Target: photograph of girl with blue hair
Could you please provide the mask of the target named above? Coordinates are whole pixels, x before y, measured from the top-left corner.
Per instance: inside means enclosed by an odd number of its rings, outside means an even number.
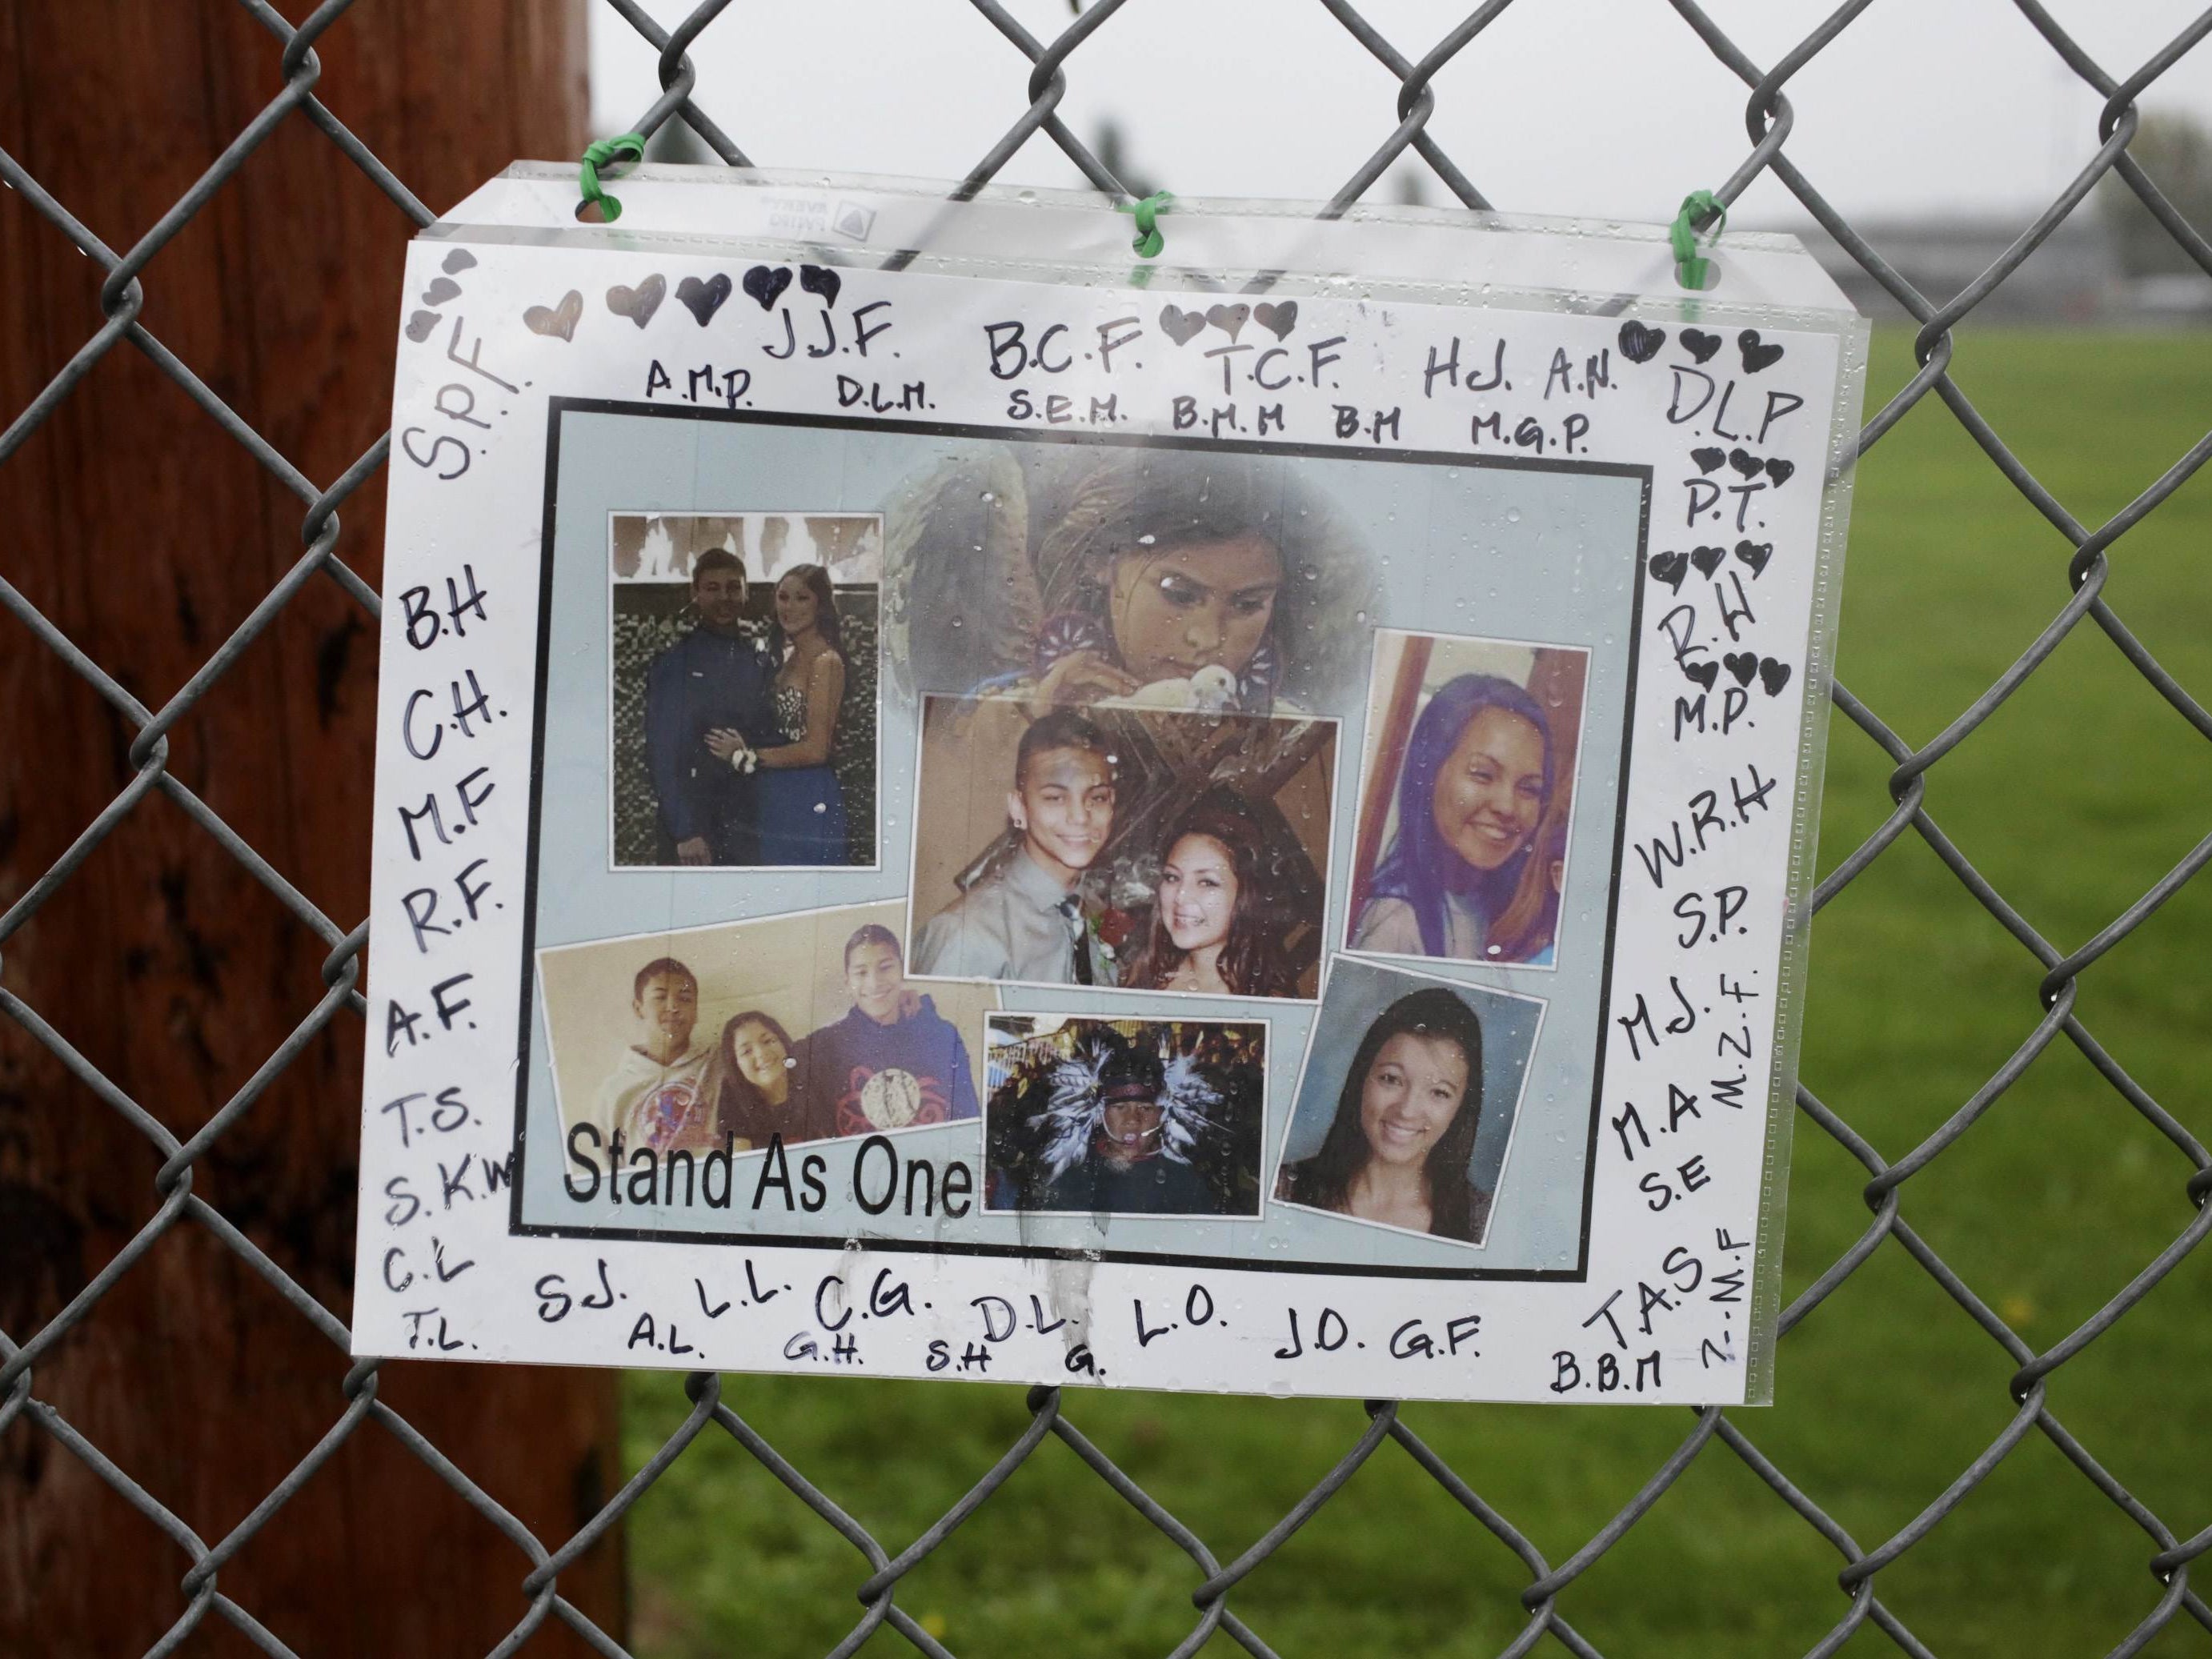
[[[1588,660],[1587,652],[1570,647],[1383,632],[1379,635],[1368,719],[1368,747],[1346,947],[1359,953],[1530,966],[1553,965]]]

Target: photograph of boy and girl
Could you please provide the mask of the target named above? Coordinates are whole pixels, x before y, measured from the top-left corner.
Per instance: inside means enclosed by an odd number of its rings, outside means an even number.
[[[1376,635],[1358,826],[1355,839],[1346,949],[1368,954],[1547,967],[1554,964],[1589,658],[1584,649],[1381,631]]]
[[[1485,1240],[1545,1007],[1540,1000],[1338,957],[1314,1027],[1273,1186],[1273,1200],[1397,1230],[1480,1246]]]
[[[1019,698],[929,698],[924,700],[912,896],[912,968],[916,975],[1258,998],[1310,998],[1317,991],[1325,873],[1328,868],[1337,726],[1332,721],[1103,706],[1051,709],[1033,719]]]
[[[613,864],[617,867],[872,867],[875,866],[877,619],[882,527],[873,514],[613,514],[610,520]]]
[[[1260,1210],[1258,1175],[1263,1122],[1267,1028],[1265,1023],[1073,1018],[1001,1013],[987,1016],[987,1210],[1030,1212],[1078,1212],[1098,1215],[1254,1217]]]
[[[984,987],[949,986],[926,994],[907,982],[895,904],[878,904],[541,951],[538,963],[564,1134],[588,1122],[606,1146],[620,1133],[625,1151],[759,1150],[779,1134],[786,1144],[922,1127],[978,1118],[980,1074],[966,1039],[996,1000]]]

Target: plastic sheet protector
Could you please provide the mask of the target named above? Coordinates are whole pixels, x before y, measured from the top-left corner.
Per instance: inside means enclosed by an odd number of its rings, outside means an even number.
[[[1150,258],[1104,197],[653,166],[616,182],[617,222],[580,224],[575,168],[527,163],[490,182],[412,244],[397,325],[354,1342],[367,1355],[1389,1398],[1736,1404],[1769,1400],[1819,793],[1866,325],[1794,240],[1723,234],[1708,289],[1680,287],[1665,228],[1251,202],[1172,203]]]

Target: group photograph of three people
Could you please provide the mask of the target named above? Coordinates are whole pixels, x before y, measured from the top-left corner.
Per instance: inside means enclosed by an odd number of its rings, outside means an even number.
[[[1282,1202],[1471,1244],[1481,1242],[1492,1197],[1472,1159],[1486,1094],[1482,1014],[1498,988],[1429,979],[1418,963],[1554,966],[1588,668],[1585,647],[1375,627],[1376,563],[1325,498],[1257,459],[1174,449],[1042,447],[965,456],[910,478],[880,514],[615,514],[611,565],[611,862],[618,869],[742,871],[909,868],[907,895],[836,943],[835,1011],[816,1007],[831,978],[815,956],[785,958],[810,1006],[794,1022],[767,1006],[700,1013],[729,988],[676,950],[632,959],[624,1052],[563,1119],[635,1146],[745,1148],[987,1117],[987,1209],[1249,1217]],[[1273,1170],[1261,1169],[1265,1029],[1176,1007],[1180,996],[1323,1004],[1332,957],[1403,962],[1401,994],[1353,1034],[1317,1030]],[[952,1009],[1001,984],[1152,994],[1128,1013],[1024,1033],[1029,1058],[1001,1067],[995,1002]],[[907,699],[918,729],[910,824],[885,835],[877,822],[883,699]],[[1340,792],[1356,789],[1348,836],[1336,833]],[[1359,753],[1339,754],[1340,735],[1356,717]]]
[[[538,956],[566,1133],[588,1128],[588,1148],[667,1153],[763,1150],[779,1137],[786,1145],[976,1120],[979,1077],[969,1044],[998,999],[984,986],[915,987],[906,977],[896,904],[876,904],[655,936],[646,956],[636,940],[550,948]]]

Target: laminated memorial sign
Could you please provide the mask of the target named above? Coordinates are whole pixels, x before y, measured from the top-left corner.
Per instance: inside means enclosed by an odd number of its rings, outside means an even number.
[[[1794,240],[1725,237],[1711,289],[1681,289],[1664,229],[1424,212],[1176,204],[1149,259],[1106,198],[659,167],[623,181],[619,224],[579,225],[574,168],[518,166],[411,246],[393,408],[355,1343],[362,1354],[1383,1397],[1723,1403],[1768,1399],[1820,760],[1865,325]]]

